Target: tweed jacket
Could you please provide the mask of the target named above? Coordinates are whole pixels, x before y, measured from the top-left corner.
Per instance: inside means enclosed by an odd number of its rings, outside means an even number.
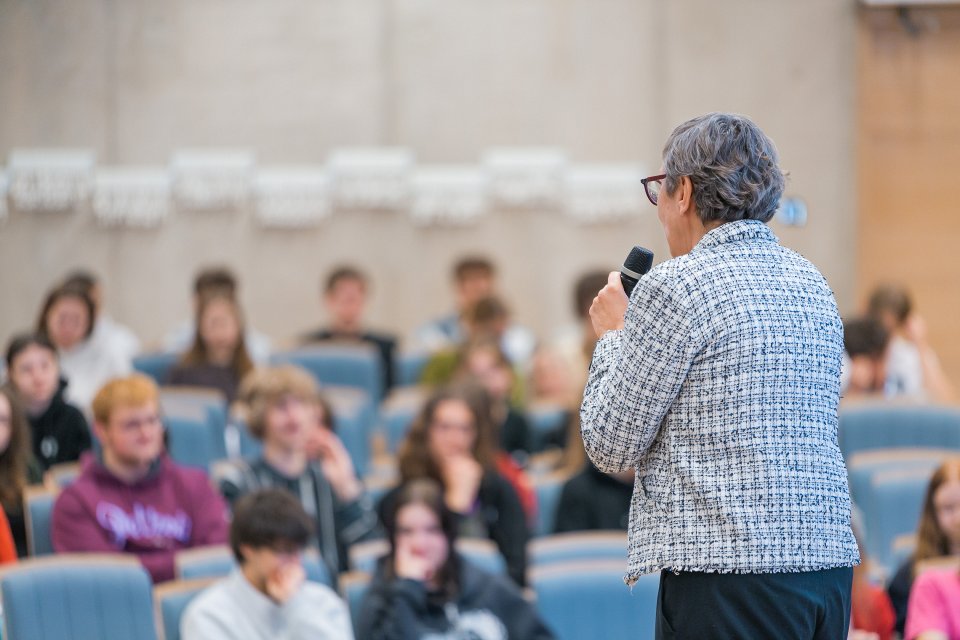
[[[630,298],[623,330],[606,332],[596,346],[581,409],[581,432],[588,456],[604,472],[636,469],[629,528],[629,568],[625,581],[631,585],[640,575],[660,570],[747,573],[811,571],[857,564],[860,560],[850,524],[850,504],[845,467],[837,441],[840,366],[843,347],[842,326],[830,287],[816,268],[802,256],[781,246],[771,230],[760,221],[735,221],[709,231],[690,253],[660,264],[640,279]]]

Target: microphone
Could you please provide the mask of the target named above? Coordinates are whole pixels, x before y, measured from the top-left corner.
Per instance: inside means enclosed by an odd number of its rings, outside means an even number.
[[[621,282],[628,299],[641,276],[647,273],[651,268],[654,255],[651,251],[638,245],[633,247],[623,264],[620,271]]]

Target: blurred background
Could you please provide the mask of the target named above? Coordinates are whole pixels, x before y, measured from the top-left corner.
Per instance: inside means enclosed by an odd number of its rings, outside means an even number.
[[[656,174],[663,142],[675,124],[706,111],[727,110],[748,114],[774,139],[790,177],[785,195],[801,200],[808,213],[804,225],[771,224],[783,242],[807,256],[826,274],[844,315],[859,311],[865,294],[877,281],[894,279],[911,289],[949,376],[960,377],[960,341],[951,340],[960,301],[954,168],[960,164],[959,10],[955,7],[898,9],[863,5],[852,1],[560,0],[503,1],[368,0],[4,1],[0,3],[0,156],[10,184],[0,236],[0,335],[33,326],[45,292],[70,269],[86,266],[103,279],[106,309],[150,347],[190,311],[190,282],[200,267],[224,263],[237,273],[249,323],[280,342],[318,323],[320,280],[331,267],[345,261],[362,267],[371,280],[369,321],[401,336],[451,306],[451,266],[462,254],[484,254],[494,262],[513,317],[546,340],[557,326],[572,321],[571,289],[578,274],[589,268],[616,269],[633,243],[652,247],[659,261],[668,256],[653,206],[639,198],[631,211],[584,220],[565,214],[565,202],[504,207],[491,200],[468,223],[415,222],[408,200],[390,210],[330,207],[325,218],[287,228],[263,223],[255,196],[208,211],[187,210],[173,189],[165,216],[151,226],[105,224],[96,216],[94,186],[60,212],[22,210],[13,199],[14,153],[29,149],[72,149],[93,152],[92,186],[112,170],[146,170],[159,180],[175,175],[175,156],[185,150],[241,150],[254,159],[249,179],[292,165],[325,171],[339,149],[396,147],[410,154],[410,169],[462,167],[484,175],[489,151],[507,146],[558,150],[569,168],[617,164]]]

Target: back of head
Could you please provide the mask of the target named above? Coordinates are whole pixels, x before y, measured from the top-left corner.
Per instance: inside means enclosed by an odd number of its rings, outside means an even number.
[[[239,564],[243,564],[245,561],[240,546],[246,546],[257,549],[264,548],[282,552],[295,552],[304,549],[314,534],[314,524],[301,505],[298,499],[288,492],[280,489],[264,489],[246,495],[239,499],[233,509],[233,518],[230,529],[230,542],[233,553]]]
[[[879,358],[884,355],[889,339],[888,333],[879,321],[871,316],[844,320],[844,341],[845,349],[851,358],[862,356],[874,358]]]
[[[668,138],[663,151],[663,164],[666,177],[664,186],[668,193],[674,193],[682,177],[689,177],[693,185],[693,196],[702,223],[747,220],[769,221],[776,212],[785,185],[785,176],[778,164],[778,154],[772,141],[746,116],[726,113],[710,113],[687,121],[677,127]]]
[[[269,408],[287,396],[293,396],[305,402],[315,403],[319,394],[318,385],[313,377],[302,368],[292,365],[253,369],[241,382],[238,398],[245,408],[248,429],[254,437],[263,438],[266,427],[266,414]]]
[[[913,304],[910,295],[906,288],[894,284],[888,283],[877,286],[871,293],[868,300],[868,314],[882,322],[885,317],[889,316],[898,326],[903,324],[911,314]]]
[[[119,407],[140,407],[148,404],[159,405],[159,390],[153,379],[143,374],[136,373],[125,377],[114,378],[101,387],[92,401],[92,410],[95,420],[99,423],[104,425],[109,423],[113,411]]]

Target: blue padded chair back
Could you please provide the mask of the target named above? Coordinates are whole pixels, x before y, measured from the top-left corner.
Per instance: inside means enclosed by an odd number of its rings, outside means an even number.
[[[48,640],[124,640],[133,639],[156,640],[150,578],[134,557],[113,558],[86,554],[70,554],[24,562],[4,574],[1,587],[6,638],[13,639]]]
[[[217,545],[209,547],[190,549],[178,553],[175,561],[177,578],[183,580],[226,577],[237,565],[229,547],[224,545]],[[308,580],[329,586],[333,586],[329,570],[318,554],[309,552],[303,555],[302,562]]]
[[[951,449],[960,452],[960,408],[933,406],[876,404],[866,404],[861,406],[849,406],[842,409],[839,414],[838,442],[846,460],[860,451],[906,447]]]
[[[919,522],[923,501],[931,472],[926,470],[909,470],[878,473],[872,478],[870,490],[867,496],[859,505],[864,517],[865,526],[864,543],[868,553],[882,570],[889,572],[894,569],[894,542],[898,537],[915,532]]]
[[[558,472],[535,478],[533,483],[537,498],[537,512],[536,523],[533,533],[534,537],[549,535],[553,532],[557,509],[564,484],[571,478],[570,472]]]
[[[173,581],[157,585],[154,590],[154,596],[162,627],[164,640],[180,640],[180,622],[187,607],[201,592],[215,582],[217,578],[203,578],[194,580]]]
[[[379,416],[380,427],[386,438],[388,452],[395,453],[409,430],[412,424],[419,414],[427,398],[427,394],[424,389],[415,387],[395,390],[389,394],[380,407]]]
[[[24,495],[27,541],[28,551],[31,556],[40,556],[52,554],[54,551],[52,543],[51,530],[52,511],[56,498],[56,494],[38,487],[36,488],[31,487],[26,490]]]
[[[554,563],[577,561],[597,560],[626,561],[628,545],[626,531],[584,531],[549,535],[531,540],[528,551],[528,560],[531,567],[543,566]]]
[[[957,456],[958,452],[947,449],[896,448],[862,452],[852,455],[847,462],[851,496],[854,502],[858,505],[869,495],[872,478],[877,474],[890,471],[925,471],[932,473],[946,459]]]
[[[376,406],[367,393],[355,388],[326,386],[323,391],[333,408],[336,432],[350,455],[358,476],[363,478],[369,466],[370,456],[370,436],[377,417]]]
[[[537,596],[537,607],[546,623],[560,640],[579,640],[585,638],[626,638],[647,640],[654,638],[659,574],[642,576],[632,590],[623,583],[626,563],[622,561],[594,561],[563,563],[532,569],[529,582]]]
[[[199,419],[176,416],[164,416],[164,424],[166,428],[168,441],[167,448],[170,457],[179,464],[201,469],[208,473],[212,462],[226,457],[226,451],[222,434],[206,417]]]
[[[394,364],[395,386],[399,387],[406,386],[413,386],[419,384],[423,370],[432,355],[426,351],[418,351],[414,352],[406,352],[394,355]]]
[[[456,543],[456,550],[465,560],[489,573],[506,575],[507,569],[505,560],[494,543],[488,539],[466,538],[459,538]],[[353,545],[350,550],[350,560],[352,569],[364,573],[371,574],[375,573],[378,560],[389,552],[389,542],[383,538]]]
[[[143,354],[134,357],[132,363],[134,370],[145,374],[151,377],[159,385],[165,384],[169,378],[169,374],[179,358],[181,354],[166,352],[161,353]]]
[[[371,574],[359,571],[351,571],[342,575],[340,579],[340,586],[344,597],[348,605],[351,615],[353,626],[355,636],[357,632],[361,607],[369,586],[371,578]]]
[[[315,377],[321,385],[347,386],[361,389],[378,402],[384,396],[382,364],[378,350],[370,344],[323,344],[272,355],[271,360],[274,364],[292,364],[302,367]]]

